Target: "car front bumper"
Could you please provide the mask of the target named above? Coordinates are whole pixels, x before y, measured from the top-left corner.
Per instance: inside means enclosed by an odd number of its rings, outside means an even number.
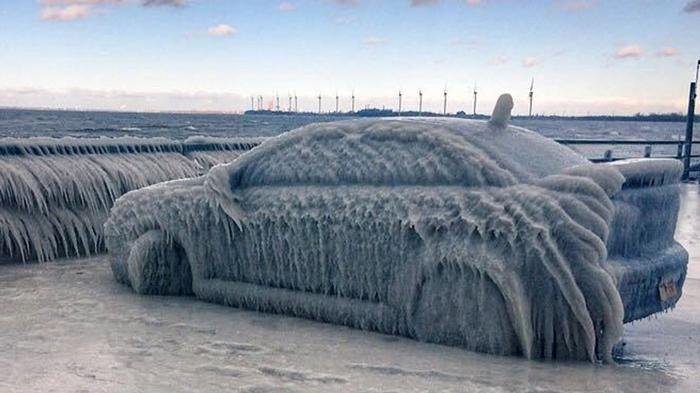
[[[631,258],[622,258],[614,256],[608,259],[617,279],[617,285],[625,310],[624,323],[631,322],[668,309],[673,307],[680,298],[687,271],[688,253],[680,244],[674,241],[671,246],[654,254]]]

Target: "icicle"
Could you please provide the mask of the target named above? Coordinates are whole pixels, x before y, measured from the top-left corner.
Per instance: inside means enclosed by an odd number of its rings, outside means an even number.
[[[19,257],[23,261],[34,259],[41,261],[54,259],[61,253],[85,255],[95,251],[102,242],[102,223],[115,200],[126,192],[164,181],[196,176],[218,162],[225,162],[238,156],[243,150],[251,148],[262,142],[262,138],[204,139],[181,142],[160,138],[100,138],[96,139],[78,138],[30,138],[26,139],[2,138],[0,142],[0,220],[7,223],[0,235],[0,254],[7,252],[11,258]],[[186,146],[189,153],[201,158],[190,159],[184,154]],[[202,153],[196,149],[206,149]]]

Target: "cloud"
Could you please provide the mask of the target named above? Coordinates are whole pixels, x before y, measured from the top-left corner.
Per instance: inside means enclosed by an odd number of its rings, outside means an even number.
[[[71,4],[73,5],[61,6],[55,6],[43,7],[40,14],[40,19],[48,21],[69,21],[86,18],[92,10],[92,6],[88,4]]]
[[[377,46],[385,44],[387,40],[383,38],[374,36],[370,36],[365,39],[364,44],[370,46]]]
[[[613,56],[617,59],[632,59],[641,57],[643,54],[643,49],[639,45],[633,44],[635,45],[630,45],[619,48]]]
[[[284,1],[277,6],[278,10],[282,12],[289,12],[293,11],[297,9],[296,5],[293,4],[289,2]]]
[[[683,9],[684,12],[689,13],[696,12],[700,12],[700,0],[691,0],[686,3],[686,4]]]
[[[71,21],[85,18],[93,13],[98,7],[102,7],[110,5],[125,5],[133,2],[130,0],[40,0],[39,3],[41,7],[40,14],[40,19],[48,21]],[[145,7],[156,7],[160,6],[181,7],[185,6],[189,0],[140,0],[139,3]]]
[[[41,6],[59,6],[82,5],[93,5],[116,4],[125,3],[127,0],[40,0],[39,2]]]
[[[656,52],[656,56],[661,57],[674,57],[678,55],[679,53],[678,49],[677,49],[673,47],[665,47],[660,49]]]
[[[566,0],[561,2],[561,8],[567,11],[575,12],[588,10],[594,7],[595,3],[595,0]]]
[[[95,7],[110,4],[123,4],[127,0],[40,0],[39,3],[41,7],[39,18],[43,20],[48,21],[71,21],[85,18],[91,14]]]
[[[472,6],[477,5],[479,5],[483,3],[485,1],[481,0],[464,0],[465,4]]]
[[[539,60],[535,57],[531,56],[526,56],[523,60],[522,64],[523,64],[524,67],[529,68],[533,67],[539,64]]]
[[[237,29],[227,24],[221,24],[214,26],[210,27],[207,31],[209,35],[221,37],[222,36],[228,36],[237,33]]]
[[[500,55],[492,59],[490,63],[493,65],[501,65],[505,64],[510,60],[505,56]]]

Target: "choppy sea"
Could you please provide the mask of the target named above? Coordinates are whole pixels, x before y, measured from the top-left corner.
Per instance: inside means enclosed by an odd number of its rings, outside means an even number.
[[[28,137],[43,136],[58,137],[69,136],[78,137],[117,136],[161,137],[184,139],[190,136],[201,135],[224,137],[247,136],[273,136],[310,123],[339,120],[345,117],[329,115],[250,115],[216,114],[160,113],[91,112],[43,110],[0,109],[0,137]],[[530,129],[552,138],[585,139],[616,139],[679,140],[684,134],[685,124],[677,122],[608,121],[571,120],[516,119],[513,124]],[[613,146],[614,156],[639,156],[644,152],[644,146],[623,146]],[[609,146],[576,146],[577,150],[590,157],[601,156]],[[676,150],[675,146],[654,148],[653,155],[674,155]]]

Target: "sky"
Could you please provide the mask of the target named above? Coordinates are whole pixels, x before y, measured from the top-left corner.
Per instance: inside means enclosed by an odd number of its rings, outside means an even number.
[[[334,110],[336,93],[340,96],[340,110],[348,110],[353,90],[358,107],[396,108],[399,90],[403,93],[403,110],[417,109],[419,89],[423,92],[425,110],[442,111],[443,90],[448,92],[448,112],[471,111],[475,84],[478,92],[478,113],[489,113],[499,94],[507,92],[515,97],[515,113],[526,113],[529,86],[534,77],[534,112],[544,114],[620,114],[685,111],[688,91],[700,53],[700,0],[191,0],[0,0],[0,106],[141,111],[215,111],[238,112],[251,108],[251,96],[263,96],[263,107],[275,108],[275,96],[280,95],[280,107],[287,109],[289,94],[299,96],[299,110],[317,110],[320,93],[324,112]]]

